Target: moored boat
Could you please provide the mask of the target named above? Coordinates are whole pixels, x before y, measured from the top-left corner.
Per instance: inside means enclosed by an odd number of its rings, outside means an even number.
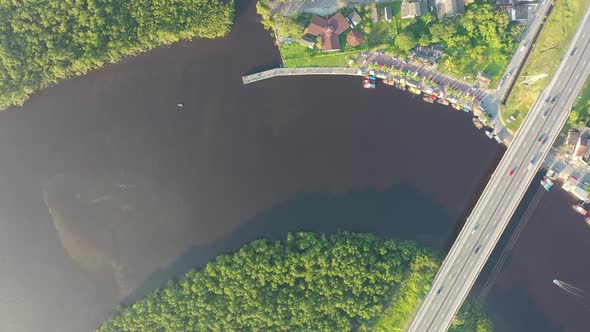
[[[438,98],[440,99],[437,99],[437,102],[443,105],[448,105],[450,104],[448,100],[442,98]]]
[[[420,95],[422,93],[420,89],[413,87],[409,86],[411,87],[408,87],[408,91],[410,91],[412,93],[416,95]]]
[[[575,211],[584,216],[585,216],[589,213],[588,212],[584,207],[583,204],[575,204],[577,205],[572,205],[572,207]]]
[[[434,100],[432,98],[428,97],[423,97],[423,100],[426,102],[430,103],[434,103]]]
[[[554,184],[551,178],[545,177],[544,179],[540,181],[541,184],[543,188],[547,191],[549,191],[553,185]]]
[[[475,125],[477,129],[481,129],[483,128],[483,124],[478,117],[473,117],[472,120],[473,124]]]

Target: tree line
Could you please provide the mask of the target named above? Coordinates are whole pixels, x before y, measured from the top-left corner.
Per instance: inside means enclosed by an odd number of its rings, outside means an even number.
[[[234,17],[234,0],[223,1],[217,0],[48,0],[42,1],[26,0],[22,1],[0,0],[0,109],[22,104],[31,93],[64,78],[85,73],[109,63],[115,62],[126,56],[134,55],[161,45],[195,37],[212,38],[221,37],[228,33]]]
[[[431,282],[439,263],[430,250],[418,247],[411,241],[382,240],[372,235],[343,232],[328,236],[311,233],[289,234],[286,241],[270,242],[266,240],[257,240],[232,254],[220,256],[199,270],[192,270],[179,281],[171,281],[162,289],[156,291],[130,306],[119,308],[118,313],[99,328],[97,332],[158,331],[369,331],[386,315],[404,314],[387,322],[388,329],[399,327],[411,317],[416,301],[407,301],[408,296],[396,296],[405,292],[407,278],[425,278],[427,283]],[[427,288],[417,290],[423,295]],[[395,327],[392,322],[400,322]]]

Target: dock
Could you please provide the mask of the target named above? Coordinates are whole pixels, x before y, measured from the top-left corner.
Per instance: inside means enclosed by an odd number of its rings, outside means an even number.
[[[360,76],[365,75],[363,71],[357,68],[337,67],[309,67],[307,68],[276,68],[253,74],[244,76],[242,78],[244,84],[248,84],[271,78],[282,76],[297,76],[320,75],[337,75]]]

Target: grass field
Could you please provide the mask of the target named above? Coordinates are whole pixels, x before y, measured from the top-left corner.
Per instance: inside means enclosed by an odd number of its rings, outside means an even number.
[[[583,16],[589,4],[590,0],[560,0],[555,2],[555,6],[545,26],[541,32],[540,36],[513,89],[506,104],[501,109],[501,115],[505,122],[510,116],[514,116],[516,120],[506,124],[513,133],[517,131],[530,108],[539,95],[540,91],[548,85],[558,67]],[[529,85],[522,84],[528,77],[547,73],[547,76]]]
[[[342,51],[334,52],[329,52],[325,53],[312,50],[298,44],[281,44],[280,49],[285,66],[290,68],[299,67],[342,67],[348,65],[348,57],[356,57],[359,51],[340,52]]]

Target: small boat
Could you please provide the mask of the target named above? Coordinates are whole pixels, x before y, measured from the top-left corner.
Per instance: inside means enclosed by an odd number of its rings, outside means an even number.
[[[554,184],[551,178],[546,177],[540,182],[543,188],[547,191],[549,191],[553,185]]]
[[[395,81],[387,79],[381,81],[384,82],[382,83],[393,86],[395,83]]]
[[[461,111],[462,109],[462,107],[456,104],[452,103],[451,102],[451,106],[457,110]]]
[[[494,134],[493,132],[486,130],[485,132],[486,136],[487,136],[491,139],[493,139],[495,135]]]
[[[422,93],[420,89],[412,87],[409,87],[408,90],[409,91],[414,94],[416,95],[420,95]]]
[[[373,83],[364,83],[363,86],[364,88],[369,89],[373,89],[375,88],[375,84]]]
[[[423,100],[426,102],[430,103],[434,103],[434,99],[433,101],[430,97],[423,97]]]
[[[437,102],[443,105],[448,105],[450,104],[448,100],[440,98],[436,100],[438,101]]]
[[[590,226],[590,217],[585,217],[585,222],[588,223],[586,224]]]
[[[375,76],[371,75],[366,75],[365,78],[366,79],[370,80],[374,80],[376,79]]]
[[[479,118],[475,117],[473,117],[472,120],[473,124],[475,125],[477,129],[481,129],[483,128],[483,124],[480,120]]]
[[[463,111],[466,112],[470,112],[471,110],[469,108],[465,107],[463,107]]]
[[[396,88],[400,90],[405,91],[406,89],[406,88],[405,84],[400,83],[396,83],[395,85],[395,89]]]
[[[589,213],[588,212],[582,205],[583,204],[578,204],[576,205],[572,205],[572,208],[577,212],[584,216],[585,216]]]

